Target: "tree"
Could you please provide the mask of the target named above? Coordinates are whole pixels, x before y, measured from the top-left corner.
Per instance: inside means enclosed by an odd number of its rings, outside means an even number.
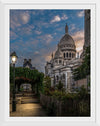
[[[80,66],[74,70],[73,69],[74,80],[78,80],[84,78],[88,75],[90,75],[90,46],[86,48],[84,54],[83,58],[84,56],[83,61],[83,62],[81,66]]]
[[[51,83],[51,78],[49,76],[45,76],[43,80],[43,89],[42,93],[45,93],[46,95],[50,95]]]
[[[26,83],[31,83],[33,88],[34,85],[37,85],[37,90],[41,90],[42,88],[44,74],[43,73],[38,71],[39,70],[34,69],[36,70],[32,70],[28,68],[18,67],[16,67],[15,70],[15,81],[18,85],[18,83],[28,82]],[[13,67],[10,66],[10,83],[14,84],[13,83]],[[12,85],[11,86],[12,88]]]

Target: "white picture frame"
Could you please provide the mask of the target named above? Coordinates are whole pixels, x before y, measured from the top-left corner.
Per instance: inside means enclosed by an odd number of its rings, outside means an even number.
[[[2,0],[0,4],[1,13],[0,14],[1,21],[0,24],[1,39],[0,46],[0,59],[1,57],[0,64],[0,72],[1,78],[0,91],[0,126],[19,126],[17,125],[21,126],[30,125],[28,126],[34,125],[38,126],[43,125],[43,126],[48,125],[54,125],[61,126],[59,125],[66,126],[64,125],[77,126],[83,125],[96,126],[100,126],[100,107],[99,109],[100,104],[99,95],[100,95],[99,91],[100,87],[99,82],[99,71],[96,72],[97,65],[98,67],[99,65],[99,61],[94,57],[99,57],[99,47],[99,37],[100,15],[99,17],[100,10],[99,8],[100,4],[99,0],[91,0],[90,2],[85,0],[78,1],[74,0],[66,1],[62,0],[61,2],[56,0],[54,1],[52,0],[51,2],[43,1],[42,0],[42,4],[40,0],[35,1],[29,0],[19,0],[21,1],[16,0],[12,1],[8,0]],[[91,26],[91,37],[92,43],[91,41],[92,46],[91,51],[91,66],[92,64],[91,71],[91,76],[92,76],[91,81],[92,83],[91,88],[92,96],[91,101],[92,112],[91,110],[92,115],[90,119],[90,117],[9,117],[9,9],[15,9],[13,8],[23,9],[27,8],[28,9],[33,7],[33,5],[35,9],[40,8],[50,9],[53,8],[57,9],[61,8],[66,9],[70,9],[70,7],[75,9],[89,9],[89,7],[92,11]],[[95,62],[95,58],[96,60],[96,65]],[[96,50],[95,48],[96,45]]]

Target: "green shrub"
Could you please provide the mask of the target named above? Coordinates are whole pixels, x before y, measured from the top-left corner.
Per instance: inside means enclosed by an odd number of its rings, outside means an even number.
[[[90,50],[91,47],[90,46],[88,47],[84,50],[84,55],[82,64],[77,68],[73,70],[73,76],[74,80],[80,80],[81,79],[86,78],[87,75],[90,75],[90,70],[91,66],[90,61],[90,52],[91,48]]]
[[[44,90],[44,94],[50,96],[51,94],[51,90],[50,92],[49,88],[45,88]]]
[[[59,82],[56,86],[57,90],[61,90],[62,92],[63,88],[63,82],[62,84],[60,80]]]
[[[82,99],[86,99],[88,95],[88,91],[83,87],[85,86],[81,86],[80,91],[78,93],[79,98]]]
[[[20,91],[23,91],[23,88],[20,88]]]

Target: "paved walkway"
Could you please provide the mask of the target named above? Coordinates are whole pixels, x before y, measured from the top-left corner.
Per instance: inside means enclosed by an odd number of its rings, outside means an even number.
[[[41,116],[39,117],[43,116],[41,117],[46,116],[47,116],[46,112],[42,107],[39,102],[39,101],[36,97],[30,98],[32,97],[21,97],[18,99],[22,99],[20,100],[22,101],[17,104],[16,105],[16,112],[12,112],[12,104],[10,104],[10,116],[13,117],[34,117],[39,116],[37,117]]]

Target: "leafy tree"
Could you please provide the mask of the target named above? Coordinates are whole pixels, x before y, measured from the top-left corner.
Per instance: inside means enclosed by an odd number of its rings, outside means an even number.
[[[81,86],[81,87],[78,93],[80,99],[86,99],[88,96],[88,90],[87,92],[86,88],[83,87],[85,86]]]
[[[50,95],[51,83],[51,78],[49,76],[45,76],[43,82],[43,91],[41,91],[47,95]]]
[[[84,58],[83,57],[83,62],[81,66],[80,66],[74,70],[73,69],[74,80],[78,80],[84,78],[88,75],[90,75],[90,46],[86,48],[83,56]]]
[[[50,88],[51,86],[51,78],[49,76],[45,76],[47,77],[44,77],[44,81],[43,81],[45,89],[46,88]]]
[[[15,81],[18,85],[18,82],[20,84],[25,82],[33,84],[32,85],[32,86],[36,85],[37,91],[37,92],[40,92],[38,90],[41,90],[42,88],[42,84],[44,83],[42,83],[44,75],[43,73],[38,71],[39,70],[34,69],[36,70],[32,70],[28,68],[18,67],[16,67],[15,70]],[[13,83],[13,67],[10,66],[10,83]]]

